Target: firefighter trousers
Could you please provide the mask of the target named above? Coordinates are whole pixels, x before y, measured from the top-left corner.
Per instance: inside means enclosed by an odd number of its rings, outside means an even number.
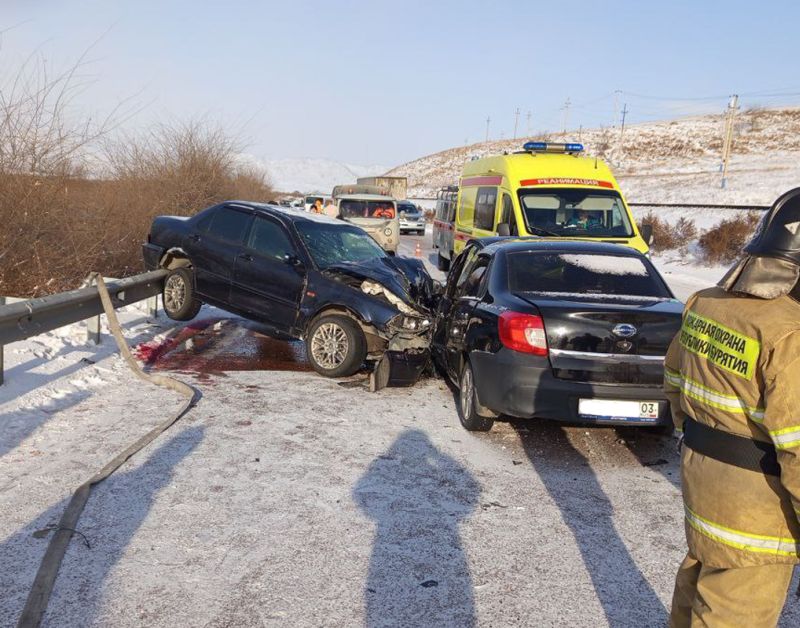
[[[792,564],[773,564],[740,568],[716,568],[705,566],[688,553],[679,569],[674,590],[670,620],[670,628],[687,628],[691,626],[725,627],[774,628],[777,624],[786,599],[794,568]]]

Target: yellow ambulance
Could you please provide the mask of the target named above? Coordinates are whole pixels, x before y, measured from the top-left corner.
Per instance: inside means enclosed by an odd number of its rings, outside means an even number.
[[[528,141],[520,152],[475,159],[464,165],[459,187],[453,251],[439,251],[441,267],[457,256],[471,238],[499,235],[535,236],[611,242],[629,246],[643,253],[648,253],[651,234],[649,229],[645,229],[644,237],[639,231],[617,183],[608,166],[598,158],[582,156],[583,146],[577,143],[557,144]]]

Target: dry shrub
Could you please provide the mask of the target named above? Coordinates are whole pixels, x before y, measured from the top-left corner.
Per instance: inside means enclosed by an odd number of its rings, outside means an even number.
[[[703,234],[699,240],[699,245],[707,262],[712,264],[731,263],[741,255],[744,247],[750,239],[762,216],[755,212],[748,213],[734,218],[723,220],[717,225]]]
[[[111,277],[142,271],[140,248],[154,216],[161,214],[189,215],[224,199],[270,200],[273,192],[264,174],[238,164],[239,142],[221,128],[202,120],[157,126],[144,136],[110,139],[115,127],[110,118],[97,125],[69,110],[75,68],[61,76],[49,78],[40,67],[23,67],[10,83],[0,87],[0,295],[34,296],[76,287],[93,269]]]
[[[653,231],[653,241],[652,248],[658,251],[662,251],[681,248],[686,246],[697,237],[697,229],[693,220],[682,217],[675,223],[671,224],[662,219],[656,214],[650,211],[638,223],[639,229],[643,224],[648,224],[652,225]]]

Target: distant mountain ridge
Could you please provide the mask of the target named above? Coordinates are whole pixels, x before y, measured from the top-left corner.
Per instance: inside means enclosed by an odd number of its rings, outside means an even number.
[[[251,155],[244,154],[239,157],[243,163],[253,165],[263,169],[267,172],[272,185],[277,191],[284,192],[299,191],[303,193],[318,192],[329,195],[336,184],[353,183],[359,177],[380,175],[386,172],[388,168],[382,165],[361,165],[351,164],[320,158],[293,158],[261,160]]]

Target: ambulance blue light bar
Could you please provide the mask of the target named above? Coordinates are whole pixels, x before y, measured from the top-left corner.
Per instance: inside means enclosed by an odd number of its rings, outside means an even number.
[[[537,141],[531,141],[533,142],[528,142],[523,145],[523,150],[527,152],[569,153],[578,153],[583,152],[584,146],[579,143],[552,143]]]

